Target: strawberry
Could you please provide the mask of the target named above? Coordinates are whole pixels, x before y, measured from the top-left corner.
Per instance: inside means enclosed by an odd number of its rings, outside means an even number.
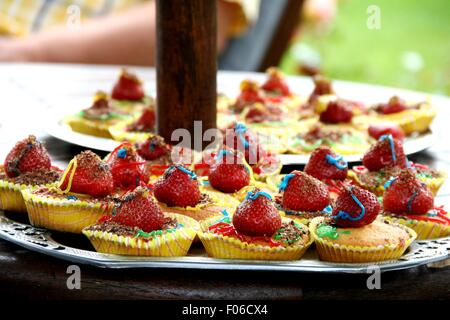
[[[265,102],[259,91],[258,85],[256,82],[249,80],[245,80],[241,82],[240,88],[241,92],[232,107],[236,112],[240,112],[247,106],[251,105],[255,103],[264,103]]]
[[[218,154],[217,159],[218,161],[211,167],[208,178],[211,186],[220,191],[227,193],[233,193],[250,184],[250,174],[249,170],[242,162],[236,153],[226,150],[221,150]]]
[[[149,132],[153,132],[155,128],[155,124],[156,118],[154,107],[148,107],[146,108],[145,108],[140,117],[136,122],[128,126],[127,129],[128,131]]]
[[[376,196],[372,193],[356,186],[352,186],[349,188],[343,188],[335,203],[332,214],[337,226],[345,228],[349,227],[354,228],[362,227],[371,223],[375,220],[380,211],[381,206]]]
[[[280,192],[282,192],[282,207],[289,210],[307,212],[320,211],[330,204],[330,195],[327,186],[319,180],[303,172],[295,170],[285,177],[280,187]]]
[[[397,125],[389,123],[384,123],[386,124],[380,123],[382,124],[374,124],[369,126],[368,131],[369,135],[373,138],[378,140],[381,136],[389,134],[391,134],[395,139],[402,140],[404,139],[405,135],[402,129]]]
[[[13,178],[27,172],[31,172],[39,169],[50,170],[51,166],[51,162],[49,154],[41,142],[38,141],[35,136],[31,135],[27,137],[27,138],[16,143],[12,150],[7,154],[4,164],[4,169],[8,177]]]
[[[397,166],[401,168],[406,168],[407,164],[406,157],[404,151],[403,146],[401,141],[393,138],[392,135],[385,135],[380,137],[376,144],[372,145],[370,149],[366,152],[362,160],[364,166],[370,171],[377,171],[383,168],[388,167],[392,167]]]
[[[137,153],[133,146],[127,142],[118,146],[109,156],[106,161],[110,166],[114,181],[115,187],[126,188],[134,188],[140,184],[148,182],[148,178],[146,175],[144,166],[145,162]]]
[[[284,79],[284,75],[282,73],[279,69],[275,67],[270,67],[272,68],[268,68],[266,72],[268,76],[268,78],[265,83],[261,86],[261,89],[269,93],[277,95],[286,96],[290,96],[291,94],[288,84],[286,83]]]
[[[327,109],[320,114],[320,121],[324,123],[334,124],[339,123],[350,123],[353,117],[353,112],[351,104],[349,104],[347,100],[338,99],[333,101],[328,102]]]
[[[91,151],[83,151],[72,160],[62,177],[59,186],[60,189],[76,193],[87,194],[96,197],[103,197],[111,194],[114,190],[114,183],[112,174],[109,165],[102,161],[99,156]]]
[[[264,150],[259,142],[258,136],[255,134],[244,125],[240,123],[236,123],[232,129],[226,129],[223,144],[228,147],[243,153],[245,154],[245,158],[248,164],[253,165],[257,163],[262,158],[266,155],[266,151]]]
[[[110,220],[119,224],[131,227],[136,227],[145,232],[150,232],[156,230],[161,230],[166,220],[160,207],[150,195],[148,190],[142,187],[138,187],[133,191],[129,191],[121,198],[120,205],[116,207],[113,215]]]
[[[408,107],[405,101],[396,96],[394,96],[389,99],[388,103],[377,105],[375,109],[379,112],[383,114],[388,114],[397,113],[405,110],[409,108]]]
[[[134,101],[141,100],[145,96],[143,87],[141,81],[137,77],[137,76],[131,73],[124,69],[123,69],[121,74],[116,84],[114,85],[112,93],[112,98],[118,100],[130,100]]]
[[[383,202],[384,210],[391,213],[423,215],[433,208],[434,204],[433,196],[430,190],[426,185],[416,178],[415,174],[409,170],[403,170],[387,187],[383,197]]]
[[[233,216],[233,224],[236,230],[240,233],[249,236],[271,236],[281,227],[282,219],[270,196],[266,193],[259,191],[259,189],[252,190],[254,191],[249,192],[245,200],[238,206],[234,215]]]
[[[305,167],[304,172],[320,180],[326,179],[339,180],[345,180],[347,176],[348,171],[348,167],[347,163],[342,156],[336,154],[327,146],[322,146],[315,149],[312,153],[308,162]]]
[[[173,166],[166,170],[165,174],[155,183],[154,193],[157,200],[164,203],[169,206],[185,207],[189,206],[194,207],[198,204],[201,198],[201,194],[199,188],[199,184],[195,174],[184,167],[179,165]]]
[[[138,154],[146,160],[154,160],[169,154],[171,149],[170,146],[165,143],[163,138],[159,136],[155,135],[149,138],[145,141],[137,145]]]

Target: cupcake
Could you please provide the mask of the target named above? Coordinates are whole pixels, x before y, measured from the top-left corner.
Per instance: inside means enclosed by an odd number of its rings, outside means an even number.
[[[264,149],[258,135],[241,123],[236,123],[227,129],[226,128],[223,143],[224,147],[244,153],[246,162],[252,167],[256,180],[265,181],[269,176],[278,174],[281,170],[282,164],[278,156]]]
[[[216,258],[235,259],[278,260],[296,260],[301,258],[313,241],[306,226],[290,219],[281,217],[270,196],[255,188],[237,208],[232,218],[225,212],[223,218],[214,218],[201,222],[201,230],[198,234],[209,256]]]
[[[155,113],[155,109],[153,105],[145,107],[138,119],[125,122],[121,122],[116,125],[110,127],[109,131],[114,140],[119,141],[142,142],[153,136],[155,129],[155,124],[156,118]]]
[[[75,115],[71,116],[65,118],[65,122],[70,126],[73,131],[89,135],[106,138],[112,138],[108,128],[118,123],[133,118],[130,114],[120,110],[112,105],[110,98],[103,92],[97,92],[94,98],[94,101],[91,107],[82,111]]]
[[[175,165],[166,170],[163,176],[158,179],[154,186],[154,193],[156,198],[163,209],[163,211],[181,214],[188,216],[197,220],[203,220],[211,217],[220,215],[220,212],[225,209],[232,209],[236,207],[238,203],[233,197],[225,194],[219,194],[215,192],[209,192],[205,190],[201,191],[197,176],[193,172],[181,165]]]
[[[335,153],[328,146],[322,146],[313,151],[305,167],[304,172],[325,183],[330,191],[330,196],[334,199],[338,196],[343,187],[351,185],[351,180],[347,178],[348,170],[348,165],[343,156]]]
[[[386,186],[386,190],[383,197],[384,214],[388,219],[409,227],[415,230],[419,240],[445,237],[450,236],[450,215],[441,207],[435,207],[433,194],[426,184],[419,180],[412,170],[404,170],[396,177],[390,180]]]
[[[148,183],[149,179],[148,173],[145,166],[146,162],[141,158],[132,144],[127,142],[121,144],[105,157],[105,162],[109,165],[113,178],[115,187],[117,188],[131,190],[140,185],[145,185]]]
[[[307,130],[299,133],[291,139],[287,149],[292,153],[297,154],[309,154],[317,148],[321,146],[329,146],[334,152],[345,155],[360,154],[366,151],[370,146],[371,138],[364,132],[355,128],[351,125],[324,125],[320,123],[312,126],[306,126]]]
[[[37,227],[44,227],[48,229],[65,232],[78,233],[85,227],[94,224],[102,216],[111,214],[114,203],[114,180],[109,166],[100,159],[97,155],[90,151],[84,151],[73,159],[70,163],[56,186],[48,187],[44,187],[34,190],[24,189],[22,193],[31,224]]]
[[[260,103],[264,104],[265,102],[262,92],[259,90],[259,86],[257,82],[250,80],[243,80],[240,85],[240,93],[236,100],[231,104],[229,108],[235,112],[239,113],[243,111],[245,107],[250,106],[256,103]]]
[[[399,259],[416,237],[414,230],[399,224],[376,218],[381,210],[381,206],[376,196],[370,192],[353,185],[341,193],[337,199],[330,217],[316,217],[310,223],[310,231],[315,241],[317,251],[321,260],[333,262],[358,263],[374,262]]]
[[[379,196],[382,196],[385,191],[385,185],[391,178],[395,177],[403,170],[409,167],[416,175],[419,179],[428,185],[435,195],[443,183],[445,182],[446,174],[432,169],[424,165],[416,164],[408,162],[404,152],[403,145],[401,141],[389,134],[380,137],[378,141],[365,153],[362,162],[363,166],[356,166],[350,171],[348,175],[355,183],[364,188],[369,190]]]
[[[208,180],[202,181],[202,188],[207,191],[230,194],[240,202],[244,199],[250,190],[256,187],[265,188],[265,184],[254,179],[252,168],[247,163],[241,154],[233,150],[222,149],[217,154],[208,174]],[[269,192],[269,189],[264,191]]]
[[[121,73],[111,92],[112,102],[113,105],[123,111],[129,113],[134,114],[142,112],[145,107],[154,103],[153,99],[145,94],[142,82],[137,76],[126,69],[122,69]]]
[[[50,186],[58,181],[62,172],[57,168],[51,166],[51,160],[49,155],[42,143],[37,140],[35,136],[30,135],[25,139],[18,142],[8,154],[3,165],[0,165],[0,209],[4,210],[20,212],[27,212],[21,191],[25,189],[35,190],[40,186]]]
[[[138,186],[134,191],[130,191],[123,196],[114,208],[113,214],[103,217],[97,223],[83,229],[83,234],[90,240],[96,251],[104,253],[125,255],[169,257],[186,255],[199,229],[198,223],[190,218],[182,215],[170,213],[164,213],[159,206],[151,196],[148,189]]]
[[[153,135],[143,142],[135,143],[135,147],[138,153],[145,161],[146,170],[150,175],[150,181],[155,182],[171,165],[178,164],[182,164],[192,169],[201,158],[201,154],[191,149],[178,146],[174,146],[167,144],[161,136]]]
[[[279,188],[279,194],[276,196],[275,201],[278,210],[282,211],[289,217],[306,224],[313,218],[319,216],[329,216],[331,212],[331,200],[329,191],[326,185],[319,180],[303,172],[295,170],[288,174],[284,177]]]
[[[428,131],[431,124],[437,112],[437,108],[433,107],[429,102],[413,103],[414,104],[408,103],[397,96],[392,96],[388,102],[376,105],[372,109],[372,114],[371,121],[387,122],[392,122],[400,126],[406,135],[409,135],[415,132],[420,133]]]

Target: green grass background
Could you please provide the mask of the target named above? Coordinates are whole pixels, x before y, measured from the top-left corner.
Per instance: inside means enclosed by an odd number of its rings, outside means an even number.
[[[300,41],[316,50],[320,54],[321,62],[320,67],[325,74],[332,78],[379,84],[450,95],[450,0],[344,0],[339,2],[337,16],[325,32],[318,32],[316,28],[306,23],[302,28],[300,35],[293,43]],[[381,27],[378,31],[368,29],[366,23],[369,16],[366,9],[371,5],[378,5],[381,11]],[[414,52],[421,56],[424,66],[418,71],[414,72],[407,69],[402,61],[405,52]],[[283,57],[280,67],[288,74],[296,74],[298,63],[291,49]]]

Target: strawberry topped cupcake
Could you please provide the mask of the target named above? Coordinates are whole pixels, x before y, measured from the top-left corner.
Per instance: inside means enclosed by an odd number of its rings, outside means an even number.
[[[395,177],[404,169],[409,167],[413,170],[418,178],[428,185],[435,195],[444,182],[446,175],[423,165],[411,163],[406,158],[402,142],[389,134],[380,137],[377,143],[375,144],[365,153],[362,161],[363,165],[354,167],[349,172],[349,176],[354,182],[362,187],[371,191],[379,196],[383,195],[385,189],[385,185],[391,178]]]
[[[155,183],[154,192],[156,198],[165,212],[170,212],[182,214],[189,216],[197,220],[203,220],[219,214],[222,210],[235,208],[238,202],[232,197],[224,194],[220,194],[213,192],[201,191],[199,182],[195,173],[181,165],[170,166],[159,180]]]
[[[145,161],[138,154],[136,150],[131,143],[127,142],[120,145],[105,158],[105,162],[109,164],[113,177],[115,188],[132,189],[140,185],[146,185],[149,178],[145,166]]]
[[[206,190],[226,193],[231,195],[239,201],[243,200],[250,189],[257,187],[264,189],[267,192],[271,192],[264,183],[255,180],[253,174],[253,170],[246,162],[241,154],[233,150],[222,149],[218,152],[210,169],[208,175],[208,180],[203,182],[202,188]]]
[[[321,146],[328,146],[334,151],[341,154],[348,155],[362,153],[367,150],[370,146],[371,139],[368,134],[356,129],[349,125],[345,126],[335,125],[330,125],[316,124],[312,126],[305,126],[306,130],[303,130],[296,135],[289,142],[288,148],[290,152],[297,154],[307,154]]]
[[[435,207],[433,195],[427,185],[418,179],[412,170],[405,169],[396,177],[388,181],[383,198],[384,215],[390,218],[389,219],[407,226],[417,231],[418,239],[430,239],[450,236],[450,215],[441,207]]]
[[[30,221],[32,225],[65,232],[80,233],[83,228],[96,222],[100,217],[111,214],[115,197],[114,179],[109,165],[102,161],[97,155],[90,151],[84,151],[73,159],[58,182],[57,186],[53,186],[41,187],[37,189],[26,189],[21,192],[23,196]]]
[[[111,94],[113,101],[114,106],[119,108],[122,110],[132,114],[142,112],[143,108],[146,106],[153,104],[153,99],[150,97],[145,95],[143,84],[141,80],[137,76],[137,75],[124,68],[122,70],[120,75],[113,87]]]
[[[330,194],[326,185],[317,179],[301,171],[294,171],[291,173],[286,175],[283,179],[280,186],[278,194],[275,201],[279,210],[283,211],[288,215],[304,223],[308,223],[313,218],[319,216],[329,215],[331,211],[331,201]]]
[[[332,198],[335,198],[339,193],[342,188],[349,185],[351,180],[347,179],[348,169],[348,165],[343,156],[335,153],[329,147],[323,146],[314,150],[311,155],[308,162],[305,166],[304,172],[320,180],[326,184],[330,192]]]
[[[7,155],[3,165],[0,165],[0,209],[19,212],[26,212],[26,209],[21,192],[24,189],[35,189],[41,186],[50,186],[59,180],[62,171],[55,167],[51,167],[51,160],[49,155],[42,143],[37,140],[35,136],[30,135],[26,139],[19,141]]]
[[[146,170],[150,175],[152,181],[160,177],[172,164],[182,164],[191,168],[194,167],[201,155],[193,150],[188,148],[184,148],[179,146],[174,146],[167,144],[161,136],[153,135],[146,140],[139,143],[134,143],[138,153],[146,162]]]
[[[79,112],[78,114],[71,116],[65,118],[65,122],[70,126],[72,130],[80,133],[107,138],[112,138],[109,128],[117,123],[131,119],[131,115],[113,106],[110,99],[106,93],[100,91],[96,93],[92,106]]]
[[[114,140],[119,141],[142,142],[152,136],[155,131],[156,119],[155,109],[154,105],[150,105],[144,108],[140,116],[135,120],[125,122],[121,122],[109,128],[109,131],[112,136]]]
[[[261,93],[259,89],[259,85],[255,81],[249,80],[245,80],[241,82],[240,87],[241,92],[234,103],[230,107],[230,109],[238,113],[242,112],[246,106],[250,106],[256,103],[260,103],[264,104],[265,102],[264,98]]]
[[[259,135],[254,132],[241,123],[235,123],[231,128],[226,129],[223,142],[224,147],[243,153],[246,161],[252,168],[256,179],[264,181],[269,176],[278,174],[280,171],[282,166],[281,161],[277,155],[264,149],[259,139]]]
[[[164,213],[152,197],[148,189],[138,186],[136,189],[125,194],[116,204],[112,215],[104,216],[95,224],[83,229],[83,234],[87,236],[98,252],[115,254],[145,256],[185,256],[190,248],[199,227],[196,221],[183,215]]]
[[[250,191],[244,201],[237,208],[232,218],[225,210],[222,219],[214,218],[201,222],[201,229],[199,236],[209,256],[216,258],[235,259],[280,260],[295,260],[300,258],[311,244],[312,239],[306,226],[287,218],[282,218],[275,206],[270,195],[257,189]]]
[[[336,262],[356,263],[372,262],[399,259],[405,251],[416,237],[416,233],[411,229],[402,225],[377,218],[382,209],[376,196],[370,192],[352,185],[341,193],[334,204],[331,216],[314,218],[310,224],[310,231],[315,241],[317,251],[321,260]]]
[[[372,117],[368,119],[383,122],[389,121],[396,124],[402,128],[406,135],[409,135],[415,132],[421,133],[429,130],[431,123],[436,115],[437,111],[436,107],[431,106],[429,102],[414,103],[412,104],[405,101],[397,96],[394,96],[390,98],[388,102],[379,104],[372,107]]]

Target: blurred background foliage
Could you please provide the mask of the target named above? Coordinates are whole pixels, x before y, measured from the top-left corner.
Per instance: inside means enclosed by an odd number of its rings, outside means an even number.
[[[450,95],[450,0],[327,0],[311,1],[316,6],[313,10],[305,5],[303,23],[294,37],[293,43],[282,59],[281,67],[287,74],[311,73],[320,72],[332,78],[393,86],[435,93]],[[368,7],[376,4],[380,10],[380,29],[371,29],[367,28],[367,21],[374,11],[368,12]]]

